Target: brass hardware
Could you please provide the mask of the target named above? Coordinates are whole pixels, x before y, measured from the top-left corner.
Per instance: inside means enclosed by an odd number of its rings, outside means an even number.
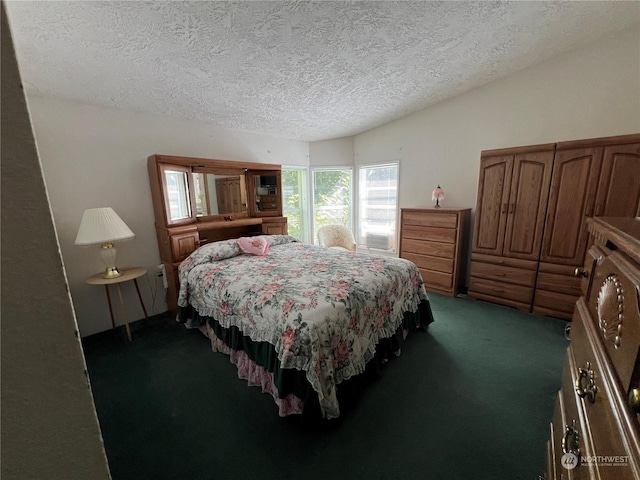
[[[612,341],[614,348],[617,349],[621,347],[621,337],[623,332],[624,312],[624,293],[620,279],[616,274],[610,273],[603,281],[598,295],[596,304],[598,317],[598,325],[605,343]]]
[[[562,449],[563,453],[571,453],[575,455],[578,459],[578,465],[580,460],[580,436],[578,432],[575,428],[575,420],[572,420],[572,426],[565,425],[566,430],[564,435],[562,439]]]
[[[595,373],[591,368],[591,363],[587,361],[585,369],[579,368],[579,373],[575,383],[575,390],[577,395],[581,398],[586,399],[591,403],[595,403],[595,398],[598,388],[595,384]]]
[[[636,388],[635,389],[631,389],[628,396],[628,403],[630,407],[635,411],[633,412],[640,414],[640,389]]]
[[[579,268],[576,268],[574,272],[574,276],[578,278],[582,277],[586,278],[589,276],[589,272],[588,271],[578,267]]]

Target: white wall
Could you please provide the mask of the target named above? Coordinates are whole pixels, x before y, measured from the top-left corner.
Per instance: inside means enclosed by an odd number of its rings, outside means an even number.
[[[202,123],[142,114],[66,101],[30,96],[28,102],[40,156],[81,335],[85,336],[111,328],[104,287],[86,285],[85,278],[102,270],[99,249],[73,246],[82,214],[86,208],[112,206],[137,236],[134,240],[118,244],[118,267],[141,266],[149,269],[148,277],[138,281],[149,315],[167,311],[161,281],[154,275],[160,262],[147,169],[147,158],[151,153],[293,165],[308,165],[308,143],[281,139],[209,126]],[[129,320],[136,320],[143,317],[133,286],[130,282],[123,285]],[[122,318],[115,295],[114,310],[117,322]],[[152,293],[154,289],[159,289],[154,303]]]
[[[635,28],[585,48],[571,52],[393,122],[354,137],[355,164],[400,159],[400,207],[432,207],[431,192],[439,183],[445,191],[444,207],[475,207],[480,154],[481,150],[634,133],[640,132],[640,29]]]
[[[336,139],[312,142],[309,145],[309,161],[310,165],[315,167],[326,166],[352,165],[354,161],[354,150],[353,137],[344,137]]]
[[[1,477],[7,479],[109,479],[110,475],[91,393],[71,302],[66,289],[66,281],[32,130],[5,13],[5,5],[3,1],[1,5],[2,87],[2,173],[1,177],[2,209],[2,318],[1,326],[2,404],[1,438],[2,448]]]

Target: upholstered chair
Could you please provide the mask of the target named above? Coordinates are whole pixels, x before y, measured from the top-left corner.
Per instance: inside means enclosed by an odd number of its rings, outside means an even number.
[[[353,235],[349,228],[345,226],[337,224],[331,224],[320,227],[317,234],[319,243],[322,247],[339,248],[354,251],[356,250],[356,243]]]

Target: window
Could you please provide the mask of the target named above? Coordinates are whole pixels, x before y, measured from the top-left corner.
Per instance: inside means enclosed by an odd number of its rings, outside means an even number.
[[[188,173],[185,171],[179,171],[168,169],[163,169],[165,178],[167,203],[169,208],[169,220],[172,221],[185,219],[191,217],[191,209],[189,200]]]
[[[327,224],[340,224],[352,228],[352,168],[323,168],[313,170],[313,243],[317,242],[317,232],[320,227]]]
[[[306,167],[282,167],[282,187],[283,215],[287,217],[288,229],[289,234],[306,243],[310,243],[309,226],[309,207],[308,194],[307,171]]]
[[[358,188],[359,193],[358,206],[358,230],[357,241],[359,246],[391,252],[396,252],[396,225],[398,181],[398,162],[359,167]]]

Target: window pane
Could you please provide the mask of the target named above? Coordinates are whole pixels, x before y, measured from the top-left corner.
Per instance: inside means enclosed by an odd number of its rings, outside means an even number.
[[[164,170],[167,189],[167,195],[169,206],[171,220],[178,220],[190,217],[191,215],[188,191],[188,184],[187,173],[183,171]]]
[[[309,242],[309,233],[307,175],[306,169],[283,167],[282,171],[283,205],[283,214],[287,217],[288,229],[289,234],[308,244]]]
[[[352,173],[351,169],[322,169],[313,171],[314,222],[313,243],[317,242],[317,232],[320,227],[327,224],[340,224],[351,228],[352,224],[352,210],[351,206],[352,194]]]
[[[397,201],[398,171],[398,163],[373,166],[359,167],[359,206],[358,245],[370,248],[391,251],[396,251],[396,223]]]

